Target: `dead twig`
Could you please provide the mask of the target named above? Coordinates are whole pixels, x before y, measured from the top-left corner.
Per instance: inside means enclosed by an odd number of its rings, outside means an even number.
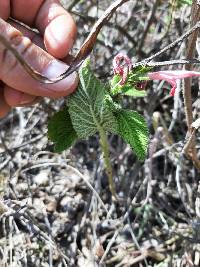
[[[177,39],[173,42],[162,49],[156,53],[140,62],[140,64],[143,63],[145,65],[155,58],[166,52],[167,50],[171,49],[181,42],[186,39],[193,33],[197,31],[200,27],[200,22],[197,22],[193,27],[184,34]],[[137,62],[136,64],[138,64]]]
[[[133,37],[129,34],[129,32],[124,29],[125,28],[115,23],[112,23],[108,21],[107,22],[106,20],[105,25],[111,28],[114,28],[120,32],[120,34],[121,34],[127,38],[129,42],[130,41],[133,45],[134,46],[138,45],[137,44],[137,43]],[[86,14],[82,14],[78,12],[74,11],[71,11],[72,15],[73,13],[74,15],[79,17],[83,20],[87,22],[87,21],[94,22],[95,22],[96,19],[93,17]]]
[[[173,60],[158,62],[151,62],[144,64],[148,67],[158,67],[174,65],[183,65],[187,64],[189,65],[196,64],[200,64],[200,60],[199,60],[195,58],[191,59],[183,59]],[[139,63],[141,62],[133,64],[134,67],[141,65],[143,65],[143,63]]]
[[[184,79],[183,95],[184,99],[185,109],[186,120],[188,129],[187,136],[189,136],[189,145],[186,145],[184,149],[185,154],[190,158],[198,169],[200,169],[200,161],[198,160],[195,141],[195,134],[193,134],[193,132],[191,128],[191,125],[193,121],[192,104],[191,87],[191,81],[190,79],[186,79],[185,81]],[[190,58],[194,56],[196,46],[196,42],[198,35],[198,31],[194,31],[190,36],[188,41],[187,52],[187,58]],[[197,23],[199,23],[200,17],[200,7],[198,1],[194,0],[196,1],[193,1],[192,10],[191,24],[193,25]],[[190,70],[191,66],[187,64],[186,63],[185,68],[186,70]]]
[[[73,0],[69,5],[67,8],[67,9],[70,13],[71,11],[80,1],[81,0]]]
[[[55,83],[65,78],[78,69],[82,63],[91,52],[96,42],[98,34],[105,23],[107,22],[117,9],[119,7],[130,0],[118,0],[109,7],[105,12],[98,20],[93,27],[90,33],[83,44],[81,48],[73,60],[68,70],[59,76],[53,79],[50,79],[44,76],[31,67],[23,58],[20,54],[10,42],[0,33],[0,42],[15,56],[18,61],[27,72],[35,79],[43,83]],[[140,62],[133,64],[133,68],[140,65],[145,65],[149,64],[151,60],[177,45],[177,44],[181,42],[188,37],[198,29],[200,28],[200,22],[197,22],[193,27],[180,37],[169,45],[162,49],[160,51],[146,59]]]

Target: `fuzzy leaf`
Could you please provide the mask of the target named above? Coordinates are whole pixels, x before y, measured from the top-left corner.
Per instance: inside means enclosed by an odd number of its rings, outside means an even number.
[[[123,109],[116,113],[116,117],[118,122],[118,133],[131,147],[136,154],[139,159],[140,160],[144,160],[146,156],[147,152],[148,142],[148,128],[146,122],[142,116],[136,112],[135,111],[127,110],[123,110]]]
[[[89,66],[89,61],[86,61],[79,71],[80,82],[79,86],[77,90],[69,99],[68,105],[70,114],[74,128],[80,138],[86,138],[94,134],[98,131],[99,127],[103,127],[104,131],[109,130],[115,132],[117,128],[117,123],[115,118],[111,110],[107,107],[105,99],[106,91],[104,86],[95,76],[92,72]]]
[[[147,73],[151,68],[147,67],[142,67],[140,66],[136,68],[129,72],[127,81],[124,85],[120,85],[121,76],[119,75],[115,75],[111,81],[111,91],[113,95],[118,94],[122,94],[130,96],[137,98],[138,97],[142,97],[146,96],[146,93],[143,89],[142,91],[137,89],[136,86],[138,82],[149,80]]]
[[[54,114],[54,115],[50,120],[48,124],[48,133],[49,139],[55,143],[55,151],[57,152],[61,152],[67,149],[73,145],[77,138],[77,135],[73,127],[69,113],[67,108],[64,108],[64,109]]]
[[[115,102],[111,96],[109,95],[111,94],[107,94],[106,93],[105,98],[104,100],[106,105],[109,110],[110,108],[110,111],[115,112],[119,110],[121,110],[121,105],[117,102]]]
[[[147,96],[147,92],[145,90],[141,90],[141,91],[136,89],[136,87],[135,89],[134,87],[130,89],[125,92],[124,95],[133,97],[138,98],[139,97],[143,97]]]
[[[119,83],[121,79],[122,78],[118,75],[115,75],[111,81],[111,91],[113,95],[119,94],[126,95],[134,97],[142,97],[146,96],[146,92],[143,90],[141,91],[136,89],[135,86],[136,82],[130,83],[132,82],[126,81],[128,82],[123,85],[120,85]]]

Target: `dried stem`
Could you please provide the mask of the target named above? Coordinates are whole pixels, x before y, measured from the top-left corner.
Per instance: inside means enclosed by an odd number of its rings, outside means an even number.
[[[22,66],[31,76],[33,78],[36,80],[39,80],[40,82],[47,83],[51,83],[51,80],[41,74],[34,69],[33,68],[30,64],[27,63],[21,55],[11,43],[0,33],[0,43],[2,43],[6,48],[8,50],[11,52]],[[2,20],[0,17],[0,21]]]
[[[137,44],[137,43],[133,37],[121,26],[115,23],[114,23],[107,21],[106,20],[105,25],[111,28],[114,28],[120,32],[120,34],[121,34],[127,38],[129,42],[130,41],[135,47]],[[69,12],[72,13],[72,14],[79,17],[86,22],[94,22],[96,21],[95,17],[90,16],[86,14],[77,12],[78,11],[73,11]]]
[[[94,25],[90,33],[81,47],[79,51],[75,57],[67,71],[60,75],[60,76],[53,79],[50,79],[45,76],[44,76],[31,67],[24,59],[12,44],[0,33],[0,43],[2,43],[15,57],[22,66],[31,76],[33,78],[38,81],[42,83],[46,83],[46,84],[59,82],[77,70],[82,63],[89,55],[93,49],[95,45],[97,38],[98,35],[101,29],[104,25],[111,17],[119,7],[130,0],[117,0],[111,5],[109,7]]]
[[[185,82],[183,92],[185,105],[185,109],[187,124],[189,132],[190,130],[190,128],[193,121],[192,108],[191,89],[191,84],[189,79],[188,78]],[[198,31],[194,32],[190,36],[188,41],[187,52],[186,58],[192,58],[194,54],[195,51],[196,41],[198,35]],[[196,6],[196,1],[194,1],[193,4],[192,12],[196,13],[192,15],[192,20],[191,24],[195,25],[194,24],[199,21],[200,17],[200,10],[199,6]],[[191,68],[191,66],[187,64],[186,64],[185,68],[186,70],[190,70]]]
[[[188,129],[187,136],[189,137],[189,141],[190,145],[185,144],[184,150],[185,154],[190,157],[198,168],[200,169],[200,163],[198,159],[197,154],[195,140],[195,136],[192,131],[191,125],[193,121],[192,105],[191,86],[191,81],[190,79],[186,79],[185,81],[184,79],[183,95],[184,99],[185,109],[186,120]],[[198,35],[198,31],[194,31],[190,36],[188,41],[186,58],[192,58],[195,52],[196,42]],[[200,7],[196,0],[193,1],[192,9],[191,24],[193,25],[197,23],[199,23],[200,17]],[[185,67],[186,71],[191,69],[191,65],[186,64]]]
[[[144,60],[140,62],[140,64],[143,63],[144,65],[148,63],[155,58],[166,52],[168,50],[174,47],[185,39],[187,38],[193,33],[200,28],[200,22],[197,22],[193,27],[184,34],[177,39],[173,42],[162,49],[155,54]]]
[[[71,3],[70,4],[67,8],[68,12],[72,12],[70,11],[82,0],[75,0]]]
[[[112,16],[119,7],[131,0],[118,0],[109,6],[109,7],[104,13],[98,20],[94,25],[90,33],[84,42],[79,51],[76,55],[74,59],[70,65],[69,69],[65,72],[59,76],[59,80],[60,79],[69,75],[78,69],[79,67],[82,63],[89,55],[92,51],[95,45],[97,38],[98,35],[101,29],[105,24]]]
[[[163,66],[178,65],[184,65],[186,64],[191,65],[196,64],[200,64],[200,60],[194,58],[192,59],[183,59],[173,60],[158,62],[150,62],[145,64],[145,66],[150,67],[159,67]],[[133,67],[135,67],[143,65],[142,61],[137,63],[133,64]]]
[[[49,79],[36,71],[29,65],[15,48],[0,32],[0,42],[11,52],[26,71],[36,80],[40,81],[42,83],[55,83],[65,78],[78,68],[86,57],[90,54],[96,42],[97,36],[103,25],[107,22],[110,17],[116,10],[119,7],[130,0],[118,0],[111,5],[99,19],[95,24],[92,29],[89,35],[86,39],[80,50],[76,56],[72,64],[68,70],[64,73],[57,77],[53,79]],[[193,33],[200,28],[200,22],[197,22],[193,27],[175,41],[158,52],[150,57],[144,60],[133,65],[133,67],[140,65],[157,64],[153,66],[161,66],[161,63],[150,63],[151,60],[177,45],[177,44],[181,42]],[[166,62],[166,65],[169,65],[169,62]],[[183,64],[180,60],[180,64]],[[188,63],[191,64],[193,63]]]

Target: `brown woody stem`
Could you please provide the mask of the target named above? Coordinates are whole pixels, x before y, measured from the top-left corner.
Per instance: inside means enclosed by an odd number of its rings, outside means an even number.
[[[188,128],[187,137],[189,137],[189,145],[187,144],[185,145],[184,150],[185,154],[190,158],[191,158],[196,167],[200,169],[200,161],[198,160],[196,148],[195,135],[192,131],[191,124],[192,126],[193,119],[192,106],[191,85],[191,80],[189,79],[184,80],[183,94],[185,107],[185,111],[187,126]],[[192,58],[195,52],[196,42],[198,35],[198,31],[194,31],[190,36],[188,41],[187,50],[187,54],[186,58]],[[191,24],[193,25],[197,23],[199,23],[200,17],[200,7],[196,0],[194,0],[193,3],[192,7]],[[185,67],[186,71],[191,69],[191,65],[186,64]]]

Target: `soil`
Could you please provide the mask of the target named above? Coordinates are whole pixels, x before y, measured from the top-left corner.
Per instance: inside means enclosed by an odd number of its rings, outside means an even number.
[[[110,152],[117,194],[121,201],[115,201],[110,192],[106,173],[105,173],[98,135],[78,142],[70,149],[60,154],[55,153],[53,145],[47,138],[47,129],[48,119],[58,110],[65,105],[66,99],[54,100],[45,99],[34,107],[15,108],[6,118],[0,120],[0,203],[0,266],[5,267],[52,267],[72,266],[91,267],[95,266],[136,267],[183,267],[200,266],[200,178],[199,171],[183,153],[187,128],[183,100],[181,92],[183,81],[178,84],[179,93],[174,97],[169,96],[169,85],[156,81],[147,83],[147,97],[137,99],[124,99],[124,105],[144,115],[150,130],[149,154],[144,162],[140,162],[127,144],[119,136],[109,135]],[[168,1],[130,1],[123,5],[108,23],[102,29],[91,57],[96,75],[105,82],[112,76],[112,61],[114,56],[121,51],[127,53],[135,62],[148,57],[178,38],[190,27],[191,6],[178,0],[176,8]],[[90,31],[94,22],[113,1],[63,1],[63,5],[69,8],[77,23],[78,37],[72,53],[75,54]],[[183,42],[154,60],[158,61],[174,60],[185,57],[187,41]],[[192,95],[194,120],[199,117],[199,80],[195,78],[192,82]],[[200,156],[200,133],[196,131],[196,145],[198,156]],[[182,69],[182,65],[156,68],[160,69]],[[143,31],[149,22],[150,23],[146,36]],[[198,65],[193,65],[195,70],[199,70]],[[198,50],[194,56],[199,57]]]

